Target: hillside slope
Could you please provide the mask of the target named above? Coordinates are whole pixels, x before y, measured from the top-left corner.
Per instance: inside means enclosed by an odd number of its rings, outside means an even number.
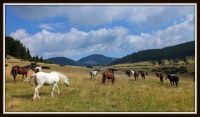
[[[52,57],[54,58],[50,58],[46,59],[46,60],[56,64],[68,65],[75,66],[79,66],[79,63],[73,60],[63,57]]]
[[[188,56],[194,56],[195,54],[195,41],[190,41],[192,42],[188,42],[173,46],[167,47],[160,49],[155,49],[140,51],[136,53],[131,54],[119,59],[115,60],[112,64],[130,63],[132,63],[142,61],[158,61],[164,59],[182,59]]]

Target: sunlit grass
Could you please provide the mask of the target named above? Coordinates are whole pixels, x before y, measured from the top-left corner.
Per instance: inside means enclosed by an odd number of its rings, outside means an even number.
[[[140,78],[136,81],[132,78],[127,78],[123,71],[117,71],[115,75],[116,76],[116,80],[115,84],[107,83],[104,86],[101,82],[102,75],[98,73],[96,80],[91,80],[89,74],[89,69],[80,67],[61,66],[55,65],[48,65],[52,68],[48,70],[43,71],[48,72],[55,70],[66,74],[69,78],[70,82],[70,86],[66,87],[60,82],[59,87],[62,95],[57,95],[57,89],[55,92],[55,98],[51,97],[52,86],[45,86],[41,87],[40,92],[41,99],[37,99],[36,101],[33,101],[32,98],[34,91],[34,83],[30,84],[27,82],[21,82],[21,76],[17,76],[17,82],[18,83],[14,84],[10,72],[11,66],[20,63],[14,63],[8,62],[9,67],[6,67],[6,88],[5,92],[6,104],[6,112],[194,112],[194,99],[195,95],[194,90],[194,83],[191,78],[181,77],[180,80],[180,84],[179,88],[171,87],[168,80],[165,80],[163,85],[160,84],[158,78],[156,78],[154,74],[151,74],[144,80]],[[34,72],[30,71],[28,77]],[[23,63],[19,65],[27,65],[27,63],[23,64]]]

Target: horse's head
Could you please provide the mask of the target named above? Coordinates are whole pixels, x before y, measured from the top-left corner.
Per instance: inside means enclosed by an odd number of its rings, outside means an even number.
[[[33,70],[34,72],[35,67],[39,66],[36,64],[38,63],[32,63],[29,65],[29,69]]]
[[[69,84],[69,80],[67,76],[65,76],[64,81],[65,86],[67,86],[68,88]]]

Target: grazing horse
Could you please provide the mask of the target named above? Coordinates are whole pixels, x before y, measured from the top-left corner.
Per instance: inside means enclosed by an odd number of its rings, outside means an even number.
[[[139,73],[135,71],[134,74],[135,81],[137,78],[138,80],[139,74]]]
[[[96,77],[96,76],[99,70],[94,70],[90,71],[91,80],[92,79],[94,79],[95,81]]]
[[[125,73],[128,77],[132,77],[130,76],[134,75],[134,71],[132,70],[126,70]]]
[[[31,65],[28,65],[23,67],[17,66],[13,66],[11,71],[11,75],[12,75],[14,79],[14,83],[17,81],[15,81],[17,74],[23,75],[22,80],[22,82],[24,78],[24,74],[27,78],[27,76],[29,69],[33,69]]]
[[[61,73],[53,71],[54,72],[47,73],[43,72],[39,72],[32,75],[32,77],[34,80],[36,86],[35,88],[35,92],[33,98],[34,101],[37,97],[40,98],[39,93],[39,88],[44,85],[47,84],[45,85],[51,84],[49,85],[53,85],[52,92],[51,91],[51,96],[54,97],[54,91],[56,87],[59,95],[60,93],[59,89],[57,85],[59,82],[60,81],[64,81],[64,83],[66,86],[70,86],[69,85],[68,77],[65,75]]]
[[[167,76],[165,80],[168,79],[170,80],[171,87],[173,85],[177,85],[175,86],[178,87],[179,78],[180,77],[176,76],[176,74],[167,74]]]
[[[162,73],[158,72],[156,72],[156,76],[159,77],[161,85],[162,83],[163,85],[163,81],[164,77]]]
[[[108,71],[103,72],[102,74],[103,78],[102,76],[102,83],[105,84],[106,79],[108,79],[110,83],[110,79],[113,85],[115,80],[114,73],[114,71],[118,71],[115,69],[109,68]]]
[[[43,69],[39,66],[38,66],[34,68],[35,73],[43,71],[41,70]]]
[[[158,71],[157,73],[156,71],[156,75],[158,78],[160,73]]]
[[[139,71],[139,73],[140,73],[142,78],[145,79],[145,75],[144,71]]]

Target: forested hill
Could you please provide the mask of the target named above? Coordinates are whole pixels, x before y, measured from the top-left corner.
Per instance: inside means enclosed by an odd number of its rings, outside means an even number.
[[[5,39],[5,56],[10,55],[17,58],[26,60],[40,62],[38,61],[43,62],[44,62],[42,57],[38,57],[37,55],[35,56],[31,56],[29,49],[24,46],[20,41],[12,38],[13,37],[6,36]]]
[[[190,41],[192,42],[188,42],[173,46],[167,47],[160,49],[155,49],[140,51],[136,53],[131,54],[119,59],[115,60],[112,64],[129,63],[137,62],[142,61],[159,61],[165,59],[183,59],[188,56],[194,56],[195,54],[195,41]]]

